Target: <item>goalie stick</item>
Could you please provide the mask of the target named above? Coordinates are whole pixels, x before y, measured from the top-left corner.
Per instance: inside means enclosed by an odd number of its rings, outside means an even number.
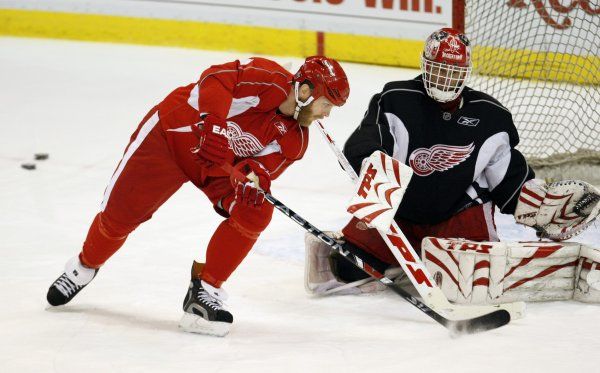
[[[426,305],[431,309],[450,319],[457,320],[475,318],[479,316],[494,312],[499,309],[507,311],[512,319],[523,317],[525,306],[523,302],[506,303],[495,305],[478,305],[463,306],[450,303],[447,298],[433,280],[425,266],[395,221],[392,221],[388,230],[392,235],[378,229],[380,235],[415,287]],[[354,183],[360,182],[358,176],[343,153],[339,149],[333,139],[326,130],[320,121],[316,121],[320,131],[327,141],[330,148],[337,157],[343,168]]]
[[[437,312],[415,297],[410,294],[383,274],[378,271],[357,255],[347,250],[333,238],[317,228],[270,194],[265,192],[265,199],[281,212],[299,225],[308,232],[342,255],[358,268],[381,282],[410,303],[430,317],[448,329],[452,335],[470,334],[495,329],[507,324],[511,321],[511,316],[508,311],[501,309],[497,309],[485,314],[470,318],[460,320],[450,319]],[[222,169],[231,174],[236,174],[236,178],[242,181],[245,177],[252,181],[252,175],[246,176],[228,164],[223,164]]]

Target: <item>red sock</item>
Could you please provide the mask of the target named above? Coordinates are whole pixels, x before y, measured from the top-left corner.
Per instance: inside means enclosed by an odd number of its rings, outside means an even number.
[[[230,218],[221,223],[213,235],[208,245],[206,256],[206,263],[202,272],[202,280],[218,288],[225,282],[243,260],[251,249],[258,238],[258,234],[253,234],[244,230]]]

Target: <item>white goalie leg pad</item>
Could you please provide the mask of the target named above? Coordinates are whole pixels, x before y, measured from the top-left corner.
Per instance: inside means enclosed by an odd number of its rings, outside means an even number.
[[[494,304],[518,301],[544,301],[573,299],[577,271],[582,244],[577,243],[533,242],[476,242],[459,239],[445,239],[428,237],[423,240],[422,247],[423,261],[438,285],[450,301],[458,303],[483,304]]]
[[[581,250],[581,254],[576,276],[576,285],[574,295],[574,299],[582,302],[591,303],[600,303],[600,250],[586,246],[583,246]]]
[[[385,285],[371,277],[365,279],[347,283],[341,281],[336,278],[332,271],[330,261],[330,256],[332,249],[326,244],[308,232],[305,236],[305,270],[304,281],[305,289],[309,294],[322,296],[335,294],[340,295],[348,295],[379,292],[386,289]],[[401,268],[398,267],[385,270],[386,277],[400,281],[404,278],[404,273]],[[324,232],[331,237],[341,241],[343,237],[341,232]]]
[[[338,289],[337,293],[341,295],[344,294],[357,294],[361,292],[355,285],[348,287],[346,283],[339,281],[332,272],[329,258],[332,250],[329,246],[309,233],[305,233],[305,272],[304,279],[305,289],[309,294],[320,295],[324,295],[332,292],[331,289]],[[324,232],[329,236],[337,240],[341,239],[342,236],[340,232]]]

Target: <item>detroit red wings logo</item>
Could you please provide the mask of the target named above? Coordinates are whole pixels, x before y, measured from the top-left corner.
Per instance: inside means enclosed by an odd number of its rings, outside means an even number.
[[[227,135],[230,147],[237,157],[249,157],[261,151],[264,147],[256,137],[249,133],[244,131],[234,122],[228,120]]]
[[[435,171],[442,172],[454,167],[467,159],[475,148],[474,143],[464,146],[455,146],[439,144],[435,145],[430,148],[419,148],[413,151],[409,158],[409,163],[414,172],[420,176],[427,176]]]

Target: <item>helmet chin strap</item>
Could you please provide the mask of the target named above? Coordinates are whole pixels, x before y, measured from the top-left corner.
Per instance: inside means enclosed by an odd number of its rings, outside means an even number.
[[[299,82],[295,82],[294,90],[295,96],[296,105],[295,110],[293,117],[296,121],[298,118],[298,116],[302,107],[304,107],[308,105],[313,101],[314,101],[314,97],[310,96],[306,101],[302,102],[299,98],[299,90],[300,84]]]

